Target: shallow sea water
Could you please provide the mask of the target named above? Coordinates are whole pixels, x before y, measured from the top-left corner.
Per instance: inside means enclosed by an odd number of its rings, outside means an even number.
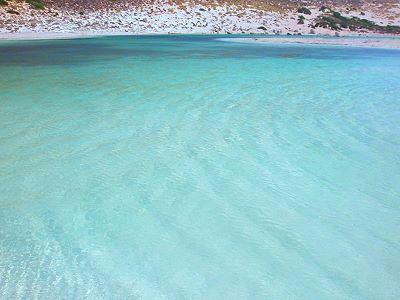
[[[0,299],[400,299],[400,50],[388,50],[297,45],[264,45],[223,42],[209,36],[147,36],[143,37],[108,37],[72,40],[0,42]]]

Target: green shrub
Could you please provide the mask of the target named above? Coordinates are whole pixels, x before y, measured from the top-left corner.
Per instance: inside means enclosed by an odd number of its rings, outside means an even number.
[[[311,11],[307,8],[306,7],[302,7],[298,9],[298,13],[307,14],[307,15],[311,15]]]
[[[0,0],[0,6],[4,6],[8,5],[8,2],[5,0]]]
[[[381,26],[369,20],[365,19],[361,19],[357,17],[350,17],[352,18],[342,16],[339,12],[332,12],[332,14],[328,14],[322,15],[318,17],[314,26],[317,27],[329,28],[335,30],[339,30],[342,28],[348,28],[353,31],[360,29],[365,29],[383,33],[400,33],[400,26],[390,26],[392,25],[385,26]]]
[[[400,26],[390,25],[386,25],[388,26],[383,27],[383,30],[381,31],[394,34],[400,34]]]
[[[319,17],[315,25],[315,27],[329,28],[333,30],[340,30],[341,26],[340,25],[337,21],[337,19],[330,16],[321,16],[323,17]]]
[[[43,10],[45,8],[44,3],[40,0],[26,0],[26,2],[30,4],[32,8],[39,10]]]
[[[332,17],[338,18],[342,18],[341,14],[338,12],[334,11],[332,15],[334,16]]]

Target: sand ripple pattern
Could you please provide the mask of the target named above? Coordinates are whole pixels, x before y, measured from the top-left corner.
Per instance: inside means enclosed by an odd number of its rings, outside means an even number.
[[[400,295],[400,92],[400,57],[398,51],[384,50],[278,45],[250,45],[222,42],[209,37],[116,37],[85,40],[17,42],[0,45],[0,77],[0,298],[11,299],[398,299]]]

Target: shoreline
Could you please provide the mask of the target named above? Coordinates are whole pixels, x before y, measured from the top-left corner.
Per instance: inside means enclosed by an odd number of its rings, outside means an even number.
[[[220,38],[219,40],[227,42],[236,43],[268,44],[278,44],[301,45],[309,45],[332,46],[353,47],[383,49],[400,49],[400,38],[391,36],[382,36],[378,37],[376,36],[338,37],[316,36],[292,37],[288,37],[260,37],[238,38],[233,37],[231,38]]]
[[[158,35],[172,36],[177,35],[199,35],[226,36],[232,35],[232,37],[225,38],[231,40],[235,39],[235,42],[245,42],[249,43],[258,42],[272,42],[274,41],[282,43],[297,43],[301,44],[307,39],[311,39],[315,40],[322,39],[325,41],[328,39],[343,40],[347,39],[350,40],[362,39],[367,40],[374,39],[391,40],[396,40],[400,41],[400,36],[398,35],[374,33],[354,34],[347,32],[342,32],[342,35],[337,36],[323,32],[314,34],[304,34],[298,35],[293,34],[289,35],[285,34],[276,34],[258,32],[244,33],[216,32],[199,32],[195,31],[179,32],[147,31],[149,32],[131,32],[124,30],[89,30],[85,31],[77,31],[63,32],[47,31],[4,32],[0,31],[0,41],[34,40],[69,39],[88,38],[106,36],[135,36]],[[234,36],[247,36],[245,37],[236,37]],[[254,37],[249,36],[254,34]]]
[[[338,37],[322,35],[316,35],[290,36],[283,35],[279,36],[266,34],[253,37],[248,37],[247,33],[245,37],[237,37],[242,34],[236,34],[231,37],[227,37],[227,34],[217,33],[188,33],[170,34],[153,32],[145,33],[139,33],[119,31],[83,31],[81,32],[20,32],[8,33],[0,32],[0,41],[26,41],[49,40],[78,39],[102,37],[121,36],[135,36],[158,35],[172,36],[177,35],[208,35],[213,36],[218,40],[231,43],[270,44],[308,45],[332,46],[355,47],[383,49],[400,49],[400,38],[396,36],[386,35],[380,35],[346,36]]]
[[[69,39],[90,38],[106,36],[141,35],[151,35],[151,33],[147,34],[139,34],[124,32],[123,31],[119,32],[108,32],[104,31],[95,32],[86,31],[82,32],[16,32],[12,33],[6,32],[7,33],[0,32],[0,41],[12,41],[27,40],[25,41],[32,40],[54,40]]]

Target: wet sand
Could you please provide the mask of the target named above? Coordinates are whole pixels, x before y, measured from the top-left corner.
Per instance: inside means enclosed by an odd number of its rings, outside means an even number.
[[[262,43],[285,44],[299,44],[322,45],[350,46],[355,47],[385,48],[396,49],[400,49],[400,38],[396,37],[386,37],[382,38],[376,37],[357,37],[355,38],[343,37],[277,37],[267,37],[263,38],[223,38],[219,40],[231,42],[252,43]]]

